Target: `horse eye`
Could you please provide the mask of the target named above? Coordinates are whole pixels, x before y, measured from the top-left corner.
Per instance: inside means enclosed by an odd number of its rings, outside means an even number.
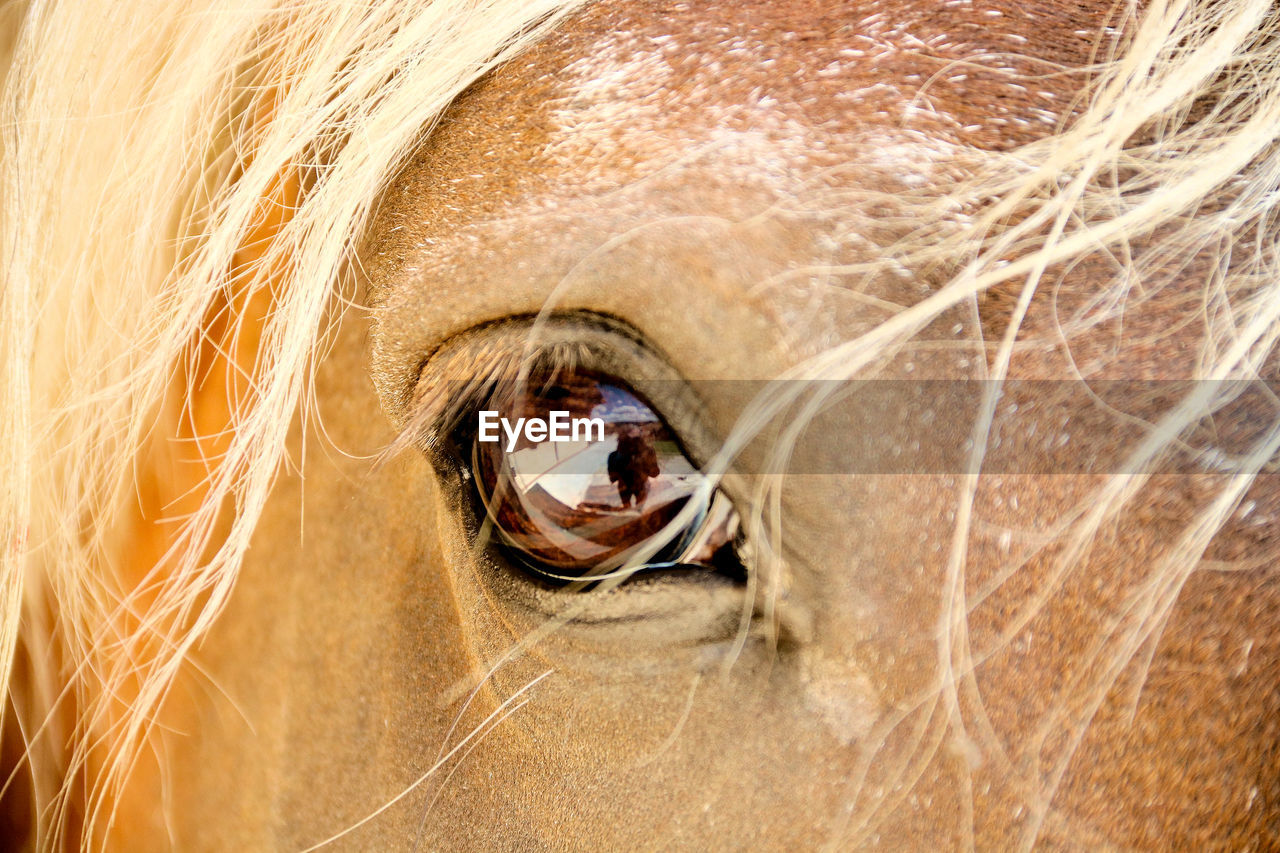
[[[673,432],[641,396],[616,377],[574,369],[546,377],[530,377],[515,389],[491,398],[490,409],[481,413],[471,459],[479,496],[499,540],[514,563],[538,578],[556,583],[600,580],[646,570],[707,569],[741,578],[744,573],[733,546],[739,519],[725,495],[714,489],[687,456]]]

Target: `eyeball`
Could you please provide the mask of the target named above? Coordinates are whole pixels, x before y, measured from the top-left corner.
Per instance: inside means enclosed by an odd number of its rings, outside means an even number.
[[[676,436],[651,405],[621,379],[589,370],[562,370],[548,376],[534,376],[492,399],[479,414],[471,465],[479,497],[505,551],[524,570],[541,579],[557,583],[602,579],[621,569],[723,569],[727,563],[738,565],[731,551],[739,520],[726,497],[715,489],[689,459]],[[647,551],[638,566],[628,564]],[[679,529],[668,529],[680,517]]]

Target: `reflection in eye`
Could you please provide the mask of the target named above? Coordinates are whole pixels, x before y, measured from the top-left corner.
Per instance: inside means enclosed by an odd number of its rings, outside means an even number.
[[[499,441],[475,440],[473,462],[480,497],[501,540],[523,568],[544,579],[559,582],[603,578],[638,557],[644,569],[707,568],[736,575],[742,572],[732,547],[739,520],[725,496],[709,488],[705,478],[688,459],[670,429],[645,401],[618,379],[585,370],[560,371],[552,377],[532,377],[515,391],[490,402],[510,428],[522,418],[552,422],[553,413],[567,413],[567,419],[596,419],[596,429],[565,433],[569,440],[532,441],[526,431],[514,436],[504,431]],[[685,508],[691,508],[690,520],[675,531],[665,530]],[[670,540],[653,550],[666,535]]]

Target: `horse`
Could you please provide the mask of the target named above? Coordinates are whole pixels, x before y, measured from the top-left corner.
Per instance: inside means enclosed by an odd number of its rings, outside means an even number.
[[[1280,16],[1263,0],[692,2],[657,0],[8,1],[2,13],[3,511],[4,838],[14,849],[1280,849],[1280,653],[1277,512],[1280,146]],[[480,412],[600,414],[604,432],[561,481],[538,441],[480,444]],[[640,442],[646,473],[621,501],[601,459]]]

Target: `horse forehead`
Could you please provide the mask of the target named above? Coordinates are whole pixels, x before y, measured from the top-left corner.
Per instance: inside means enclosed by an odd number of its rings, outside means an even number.
[[[975,150],[1007,148],[1052,132],[1067,114],[1077,80],[1061,74],[1034,85],[1027,76],[1085,63],[1106,12],[1057,3],[967,2],[775,3],[693,4],[630,0],[589,5],[544,42],[491,74],[456,103],[391,185],[366,236],[365,254],[373,303],[394,295],[407,267],[428,271],[438,280],[454,279],[470,241],[479,246],[489,232],[554,230],[565,236],[604,215],[673,216],[700,212],[750,218],[763,200],[803,197],[823,209],[835,209],[843,200],[837,195],[813,197],[810,191],[850,184],[875,188],[886,201],[905,191],[944,195]]]
[[[1047,78],[1047,72],[1085,65],[1097,45],[1104,9],[1076,4],[963,0],[873,3],[752,2],[729,4],[604,3],[591,7],[530,60],[529,71],[550,74],[548,112],[553,131],[575,135],[589,145],[610,137],[661,144],[674,128],[693,126],[754,132],[756,138],[795,139],[796,150],[816,155],[872,124],[988,147],[1008,147],[1054,128],[1066,113],[1075,81]],[[1042,85],[1028,85],[1028,77],[1045,78]]]
[[[447,239],[473,223],[544,212],[566,197],[598,196],[662,173],[681,172],[680,186],[717,183],[740,190],[792,195],[819,171],[864,184],[889,180],[891,191],[924,186],[944,192],[955,153],[1009,148],[1049,134],[1070,116],[1080,77],[1059,72],[1087,64],[1106,9],[1056,2],[1021,4],[999,0],[933,2],[676,4],[631,0],[591,4],[544,42],[492,74],[456,103],[392,187],[390,213],[400,220],[430,219],[429,239]]]

